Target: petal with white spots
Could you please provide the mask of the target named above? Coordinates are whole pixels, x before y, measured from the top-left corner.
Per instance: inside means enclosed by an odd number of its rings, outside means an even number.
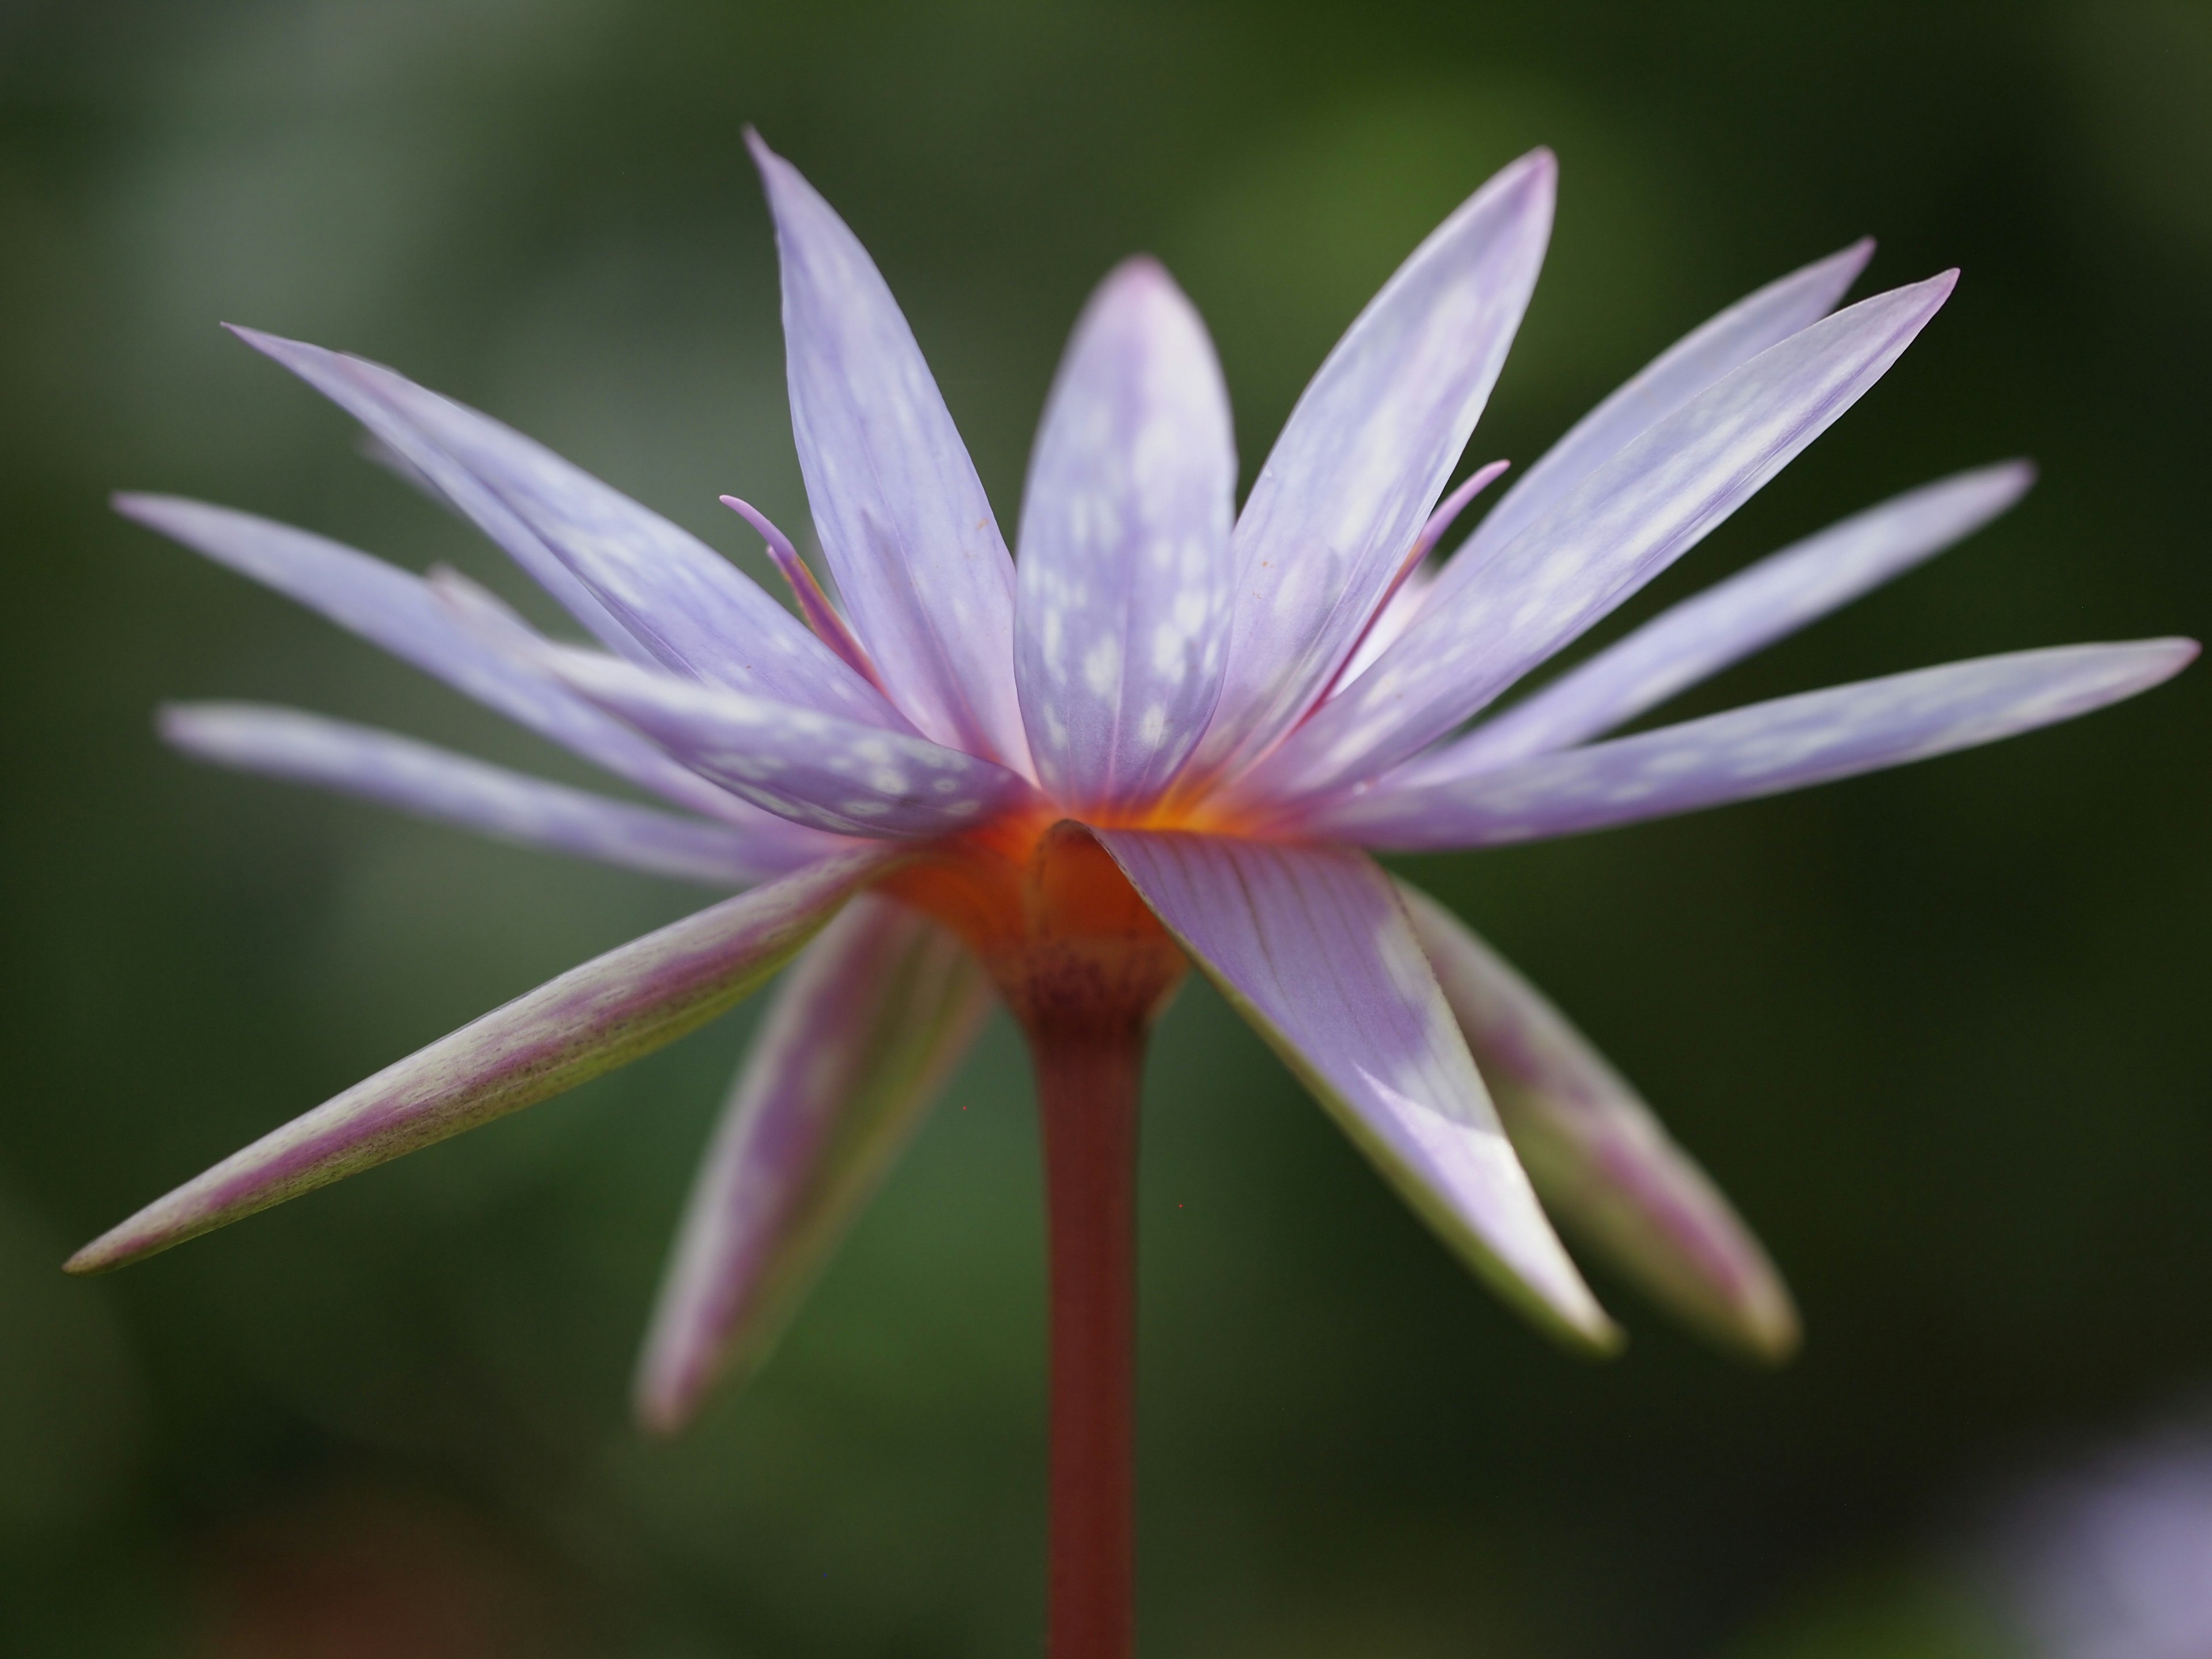
[[[926,737],[1024,769],[1028,763],[1012,667],[1014,571],[981,482],[907,321],[865,247],[798,170],[749,132],[775,223],[781,259],[784,328],[793,426],[801,468],[824,554],[853,627],[895,700]]]
[[[1352,325],[1304,392],[1255,483],[1234,530],[1237,589],[1228,672],[1218,708],[1196,759],[1200,768],[1218,770],[1264,750],[1329,687],[1390,586],[1461,456],[1504,362],[1537,278],[1551,228],[1557,167],[1550,151],[1538,149],[1498,173],[1421,244]]]
[[[1030,468],[1019,534],[1016,675],[1037,776],[1053,797],[1077,812],[1139,807],[1161,794],[1198,740],[1217,699],[1226,659],[1233,590],[1228,550],[1237,469],[1226,389],[1203,322],[1164,270],[1150,259],[1132,259],[1107,277],[1080,319],[1050,395]]]
[[[758,826],[764,815],[676,763],[633,732],[465,626],[427,581],[376,558],[319,536],[236,511],[179,498],[143,495],[118,495],[117,511],[284,595],[523,726],[627,781],[691,810],[744,825]]]
[[[2198,652],[2194,641],[2169,639],[2115,644],[2078,645],[1972,659],[1771,701],[1620,739],[1543,756],[1443,783],[1395,789],[1387,779],[1368,793],[1333,802],[1312,814],[1306,829],[1382,849],[1434,850],[1504,844],[1605,828],[1792,790],[1981,744],[2081,714],[2146,690],[2179,672]]]
[[[712,683],[877,724],[905,725],[877,690],[744,574],[690,533],[499,422],[414,384],[381,364],[241,328],[234,331],[345,409],[559,597],[565,592],[556,570],[580,582],[651,660]],[[614,646],[634,661],[641,653]]]
[[[158,714],[163,740],[195,759],[349,794],[510,842],[726,889],[744,886],[836,850],[837,842],[763,814],[763,832],[674,815],[534,778],[393,733],[287,708],[233,703],[166,705]]]
[[[607,654],[542,646],[534,658],[579,695],[637,730],[682,764],[754,805],[811,828],[854,836],[927,837],[973,828],[1000,809],[1034,795],[1027,781],[998,764],[921,738],[638,667]]]
[[[1872,240],[1864,240],[1778,279],[1734,304],[1677,342],[1588,413],[1510,488],[1470,538],[1462,555],[1478,559],[1507,544],[1518,532],[1543,516],[1593,471],[1659,420],[1750,359],[1828,314],[1863,269],[1874,251]]]
[[[1964,473],[1893,498],[1778,552],[1674,606],[1464,738],[1404,768],[1398,782],[1438,781],[1580,743],[1625,723],[1684,690],[1929,558],[1983,526],[2016,502],[2033,482],[2033,468],[2015,461]]]
[[[1486,559],[1449,562],[1419,617],[1367,672],[1316,712],[1243,785],[1255,799],[1307,796],[1375,776],[1443,737],[1637,591],[1708,533],[1832,423],[1882,376],[1949,295],[1956,273],[1948,273],[1839,311],[1752,359],[1645,431],[1590,474],[1549,512]]]
[[[1364,854],[1344,847],[1292,846],[1181,832],[1103,829],[1094,832],[1164,924],[1430,1225],[1510,1302],[1552,1333],[1586,1347],[1609,1349],[1618,1335],[1553,1234],[1524,1175],[1389,877]]]

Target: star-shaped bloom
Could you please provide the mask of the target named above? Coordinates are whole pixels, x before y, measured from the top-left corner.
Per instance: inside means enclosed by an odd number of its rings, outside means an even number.
[[[124,496],[125,514],[273,586],[667,804],[652,808],[533,780],[393,735],[295,712],[233,704],[167,708],[163,735],[198,757],[347,791],[507,839],[738,890],[737,896],[571,970],[270,1133],[87,1246],[74,1269],[110,1268],[550,1096],[700,1025],[790,963],[690,1200],[639,1376],[641,1414],[666,1428],[757,1361],[999,996],[1035,1037],[1123,969],[1150,1010],[1188,957],[1256,1029],[1442,1238],[1525,1312],[1569,1341],[1603,1349],[1617,1340],[1538,1200],[1710,1333],[1766,1356],[1795,1341],[1790,1298],[1756,1242],[1637,1095],[1548,1002],[1445,908],[1385,873],[1375,852],[1477,848],[1615,825],[1802,787],[1977,744],[2083,713],[2162,682],[2196,653],[2181,639],[2036,649],[1858,682],[1610,738],[1676,693],[1934,554],[2010,507],[2031,480],[2019,463],[1961,473],[1872,507],[1711,586],[1498,710],[1501,699],[1694,546],[1850,408],[1894,362],[1952,292],[1951,272],[1836,308],[1871,252],[1862,243],[1778,280],[1692,331],[1601,404],[1506,490],[1450,558],[1432,558],[1454,518],[1501,469],[1484,467],[1445,498],[1535,283],[1552,222],[1555,163],[1540,149],[1499,172],[1421,244],[1350,327],[1299,400],[1239,511],[1227,392],[1201,319],[1159,264],[1135,258],[1109,274],[1084,311],[1049,395],[1030,464],[1014,559],[908,325],[860,242],[791,165],[755,142],[777,227],[794,435],[831,592],[773,524],[735,500],[793,586],[796,616],[693,537],[505,427],[362,358],[239,331],[361,422],[387,459],[504,547],[597,643],[557,644],[449,572],[420,577],[303,531],[173,497]]]

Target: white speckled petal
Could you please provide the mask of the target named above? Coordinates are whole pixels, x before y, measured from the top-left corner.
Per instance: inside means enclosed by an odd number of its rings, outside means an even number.
[[[1461,556],[1480,558],[1508,544],[1522,530],[1542,517],[1595,470],[1653,424],[1752,358],[1828,314],[1863,269],[1875,249],[1871,239],[1862,241],[1778,279],[1735,303],[1678,341],[1585,416],[1510,488],[1470,538]]]
[[[1263,751],[1329,687],[1391,585],[1463,451],[1504,360],[1537,277],[1551,228],[1557,166],[1549,151],[1537,150],[1504,168],[1441,225],[1403,264],[1355,321],[1305,390],[1252,488],[1234,531],[1238,586],[1227,680],[1196,763],[1210,770]]]
[[[740,888],[835,851],[838,842],[763,814],[766,832],[745,832],[727,824],[685,818],[529,776],[402,736],[288,708],[237,703],[166,705],[158,714],[159,732],[169,744],[202,761],[344,793],[507,842],[726,889]]]
[[[2033,481],[2033,468],[2017,461],[1964,473],[1899,495],[1778,552],[1676,605],[1463,738],[1402,769],[1396,782],[1439,781],[1574,744],[1603,733],[1921,562],[1978,529],[2015,503]]]
[[[1014,570],[981,482],[907,321],[864,246],[797,169],[748,133],[777,228],[789,387],[798,453],[820,539],[849,619],[893,697],[926,737],[1026,770],[1028,760],[1013,674]]]
[[[118,1267],[281,1202],[554,1096],[653,1050],[727,1011],[798,952],[854,891],[896,862],[881,848],[839,854],[654,932],[574,969],[392,1066],[216,1164],[88,1245],[66,1264],[69,1272],[91,1273]]]
[[[2084,714],[2145,690],[2175,674],[2197,653],[2194,641],[2172,639],[2066,647],[1978,659],[1775,700],[1620,739],[1544,756],[1445,783],[1395,790],[1386,779],[1370,793],[1322,806],[1308,825],[1314,831],[1385,849],[1432,850],[1492,845],[1571,834],[1772,794],[1971,747]]]
[[[831,834],[924,838],[972,828],[997,810],[1034,794],[1024,780],[995,763],[911,736],[638,667],[610,655],[549,646],[536,659],[580,696],[635,728],[682,764],[761,809]]]
[[[672,1433],[690,1420],[713,1387],[741,1384],[763,1361],[848,1227],[875,1190],[970,1043],[993,999],[981,967],[951,933],[891,901],[862,894],[805,950],[777,990],[733,1088],[694,1184],[659,1297],[634,1389],[635,1411],[647,1428]]]
[[[741,690],[878,724],[906,726],[878,691],[748,577],[696,538],[533,441],[473,410],[423,389],[381,364],[241,328],[234,332],[344,408],[557,595],[565,591],[549,569],[568,571],[649,656],[665,666]],[[641,654],[615,645],[633,661]]]
[[[1164,270],[1149,259],[1133,259],[1107,277],[1080,319],[1052,390],[1030,465],[1019,536],[1016,675],[1038,778],[1071,811],[1137,808],[1158,797],[1195,745],[1215,705],[1226,659],[1233,587],[1229,542],[1237,468],[1227,392],[1203,322]]]
[[[1800,1327],[1789,1293],[1764,1249],[1702,1170],[1674,1142],[1643,1100],[1554,1006],[1443,906],[1401,882],[1398,887],[1412,925],[1489,1088],[1506,1131],[1548,1211],[1683,1319],[1723,1342],[1771,1361],[1784,1358],[1796,1346]]]
[[[1586,1347],[1610,1348],[1618,1335],[1553,1234],[1520,1166],[1388,876],[1365,855],[1348,848],[1275,844],[1180,832],[1107,830],[1094,832],[1160,920],[1430,1225],[1508,1300],[1552,1333]]]
[[[173,497],[120,494],[113,502],[118,512],[287,596],[482,703],[630,782],[690,809],[744,826],[761,826],[763,814],[674,762],[638,735],[463,626],[427,582],[376,558],[316,535],[233,510]]]
[[[1853,305],[1769,349],[1660,421],[1598,468],[1547,514],[1485,560],[1452,560],[1417,619],[1369,671],[1322,706],[1245,784],[1255,799],[1309,795],[1374,776],[1443,737],[1660,573],[1710,532],[1832,423],[1882,376],[1949,295],[1955,272]]]

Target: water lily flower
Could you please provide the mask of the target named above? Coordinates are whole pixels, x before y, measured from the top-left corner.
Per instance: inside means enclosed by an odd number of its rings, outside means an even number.
[[[789,163],[753,141],[778,234],[793,431],[830,589],[765,517],[732,497],[793,586],[795,615],[698,540],[506,427],[362,359],[241,329],[238,334],[352,414],[393,465],[493,538],[595,642],[557,643],[451,573],[419,577],[306,532],[169,496],[122,496],[121,512],[300,601],[667,804],[658,809],[554,786],[378,731],[248,705],[170,707],[163,735],[200,758],[336,788],[520,842],[742,891],[553,980],[274,1131],[86,1246],[73,1270],[112,1268],[564,1090],[711,1019],[792,962],[698,1176],[638,1373],[639,1413],[667,1430],[754,1365],[997,1000],[1029,1038],[1044,1126],[1053,1300],[1053,1650],[1062,1659],[1127,1651],[1134,1116],[1146,1030],[1194,962],[1449,1246],[1526,1315],[1567,1343],[1603,1352],[1619,1340],[1539,1200],[1687,1318],[1755,1354],[1786,1352],[1797,1328],[1787,1291],[1747,1230],[1639,1098],[1553,1006],[1446,909],[1386,874],[1376,851],[1474,848],[1590,830],[1784,791],[1985,742],[2094,709],[2165,680],[2196,653],[2180,639],[2024,651],[1831,688],[1608,738],[1683,689],[1936,553],[2011,505],[2030,482],[2018,463],[1963,473],[1881,504],[1723,580],[1492,714],[1502,698],[1695,545],[1868,392],[1951,294],[1951,272],[1836,308],[1871,253],[1864,242],[1778,280],[1692,331],[1601,404],[1505,491],[1452,557],[1431,555],[1495,466],[1444,498],[1535,284],[1553,217],[1555,162],[1539,149],[1488,180],[1406,260],[1318,369],[1238,510],[1229,399],[1202,322],[1160,265],[1135,258],[1109,274],[1084,310],[1045,404],[1012,556],[908,323],[858,239]]]

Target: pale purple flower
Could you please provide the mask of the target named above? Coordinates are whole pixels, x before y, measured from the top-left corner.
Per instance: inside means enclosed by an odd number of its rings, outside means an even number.
[[[1967,534],[2016,501],[2030,472],[2009,463],[1929,484],[1800,543],[1685,602],[1494,715],[1491,706],[1702,539],[1873,386],[1947,299],[1951,273],[1835,308],[1871,252],[1863,243],[1778,280],[1696,330],[1610,397],[1505,490],[1452,558],[1427,557],[1492,469],[1440,505],[1536,283],[1552,218],[1554,161],[1539,150],[1498,173],[1419,246],[1355,322],[1304,394],[1239,512],[1227,393],[1203,324],[1158,264],[1134,259],[1109,275],[1081,317],[1049,396],[1031,461],[1015,561],[904,318],[858,240],[791,166],[756,143],[779,235],[793,430],[834,603],[776,527],[737,501],[793,585],[803,622],[696,539],[504,427],[357,357],[239,331],[357,418],[392,463],[495,539],[597,642],[554,644],[458,577],[421,578],[304,532],[171,497],[124,496],[122,512],[283,592],[667,803],[650,809],[520,776],[384,732],[241,704],[165,709],[163,735],[198,757],[345,790],[509,839],[747,892],[586,964],[378,1074],[184,1185],[79,1253],[76,1271],[114,1267],[568,1087],[715,1016],[795,956],[695,1188],[640,1372],[639,1409],[657,1426],[685,1419],[713,1382],[750,1368],[961,1054],[995,987],[1018,1006],[1023,963],[1065,938],[1166,929],[1448,1243],[1516,1304],[1567,1340],[1607,1348],[1616,1334],[1553,1233],[1537,1196],[1675,1309],[1725,1340],[1772,1357],[1796,1340],[1789,1296],[1749,1232],[1637,1096],[1550,1005],[1445,909],[1386,876],[1372,852],[1474,847],[1568,833],[1775,793],[1973,745],[2085,712],[2162,682],[2196,653],[2180,639],[2033,650],[1827,689],[1614,739],[1604,734]]]

